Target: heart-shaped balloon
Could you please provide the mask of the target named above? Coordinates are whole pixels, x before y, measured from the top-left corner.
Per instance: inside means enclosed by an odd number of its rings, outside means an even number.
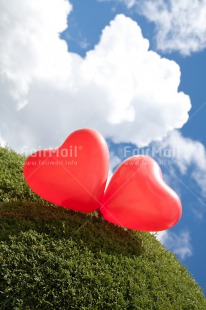
[[[182,210],[180,199],[177,195],[163,180],[161,170],[157,163],[151,158],[147,156],[140,155],[131,157],[126,160],[119,166],[111,179],[103,199],[100,211],[104,218],[108,221],[121,226],[132,229],[146,231],[159,231],[167,229],[175,225],[179,220],[181,216]]]
[[[73,132],[59,148],[52,150],[44,150],[38,151],[29,157],[26,161],[24,167],[24,174],[26,182],[34,192],[46,200],[63,207],[77,211],[86,212],[91,212],[95,210],[100,206],[104,192],[108,173],[109,161],[109,153],[106,141],[97,131],[90,129],[82,129]]]

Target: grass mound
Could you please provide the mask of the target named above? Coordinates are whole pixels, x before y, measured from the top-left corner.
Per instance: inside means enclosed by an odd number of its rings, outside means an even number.
[[[0,279],[0,309],[132,309],[148,310],[183,309],[206,309],[206,301],[200,288],[185,268],[179,263],[174,255],[166,250],[151,234],[123,229],[106,222],[95,213],[87,215],[63,209],[44,202],[30,191],[24,181],[22,173],[22,165],[25,159],[9,150],[0,149]]]

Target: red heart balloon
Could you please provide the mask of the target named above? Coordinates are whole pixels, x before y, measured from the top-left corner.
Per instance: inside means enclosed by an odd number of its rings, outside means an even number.
[[[121,226],[135,230],[150,231],[159,231],[167,229],[175,225],[180,219],[182,211],[181,202],[177,195],[163,180],[161,170],[157,163],[151,157],[140,155],[142,156],[133,156],[124,161],[118,168],[114,174],[109,184],[103,199],[100,211],[104,218],[108,221]]]
[[[90,129],[82,129],[73,132],[59,148],[52,150],[44,150],[38,151],[29,157],[26,161],[24,167],[24,174],[26,182],[34,192],[46,200],[63,207],[74,210],[84,212],[91,212],[95,210],[100,206],[104,191],[108,174],[109,160],[109,151],[105,140],[97,131]]]

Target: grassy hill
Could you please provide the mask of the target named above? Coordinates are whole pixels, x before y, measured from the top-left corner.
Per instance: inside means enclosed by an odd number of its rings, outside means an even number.
[[[206,309],[206,300],[197,284],[185,268],[179,263],[174,255],[166,250],[151,234],[123,229],[108,223],[102,219],[95,213],[88,215],[74,212],[57,207],[43,201],[30,191],[24,181],[22,167],[25,158],[9,150],[0,148],[0,285],[0,309],[93,309],[112,309],[167,310],[171,309],[200,310]]]

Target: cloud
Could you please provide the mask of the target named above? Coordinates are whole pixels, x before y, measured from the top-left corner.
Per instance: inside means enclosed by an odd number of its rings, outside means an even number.
[[[169,231],[165,231],[159,232],[157,234],[157,238],[168,250],[173,252],[175,254],[181,259],[183,260],[192,255],[193,254],[192,249],[192,247],[190,239],[190,235],[188,231],[186,230],[183,231],[177,234],[173,232]]]
[[[1,93],[16,103],[18,110],[28,103],[27,93],[28,94],[34,78],[41,79],[45,78],[49,80],[49,76],[58,78],[67,76],[69,67],[67,56],[67,50],[66,45],[63,41],[59,40],[58,33],[65,29],[67,14],[71,11],[71,6],[65,1],[52,0],[52,1],[47,0],[43,1],[29,1],[21,0],[15,3],[11,0],[5,2],[1,0],[0,25],[0,41],[1,49],[0,53],[1,83],[2,84]]]
[[[182,175],[186,175],[190,172],[190,177],[194,179],[194,180],[200,188],[203,194],[206,195],[206,153],[205,146],[201,142],[192,140],[193,139],[183,137],[179,131],[175,130],[168,135],[161,143],[161,146],[158,147],[159,152],[163,154],[162,150],[167,149],[168,158],[170,159],[170,164],[178,168]]]
[[[6,146],[6,142],[1,136],[0,134],[0,147],[5,147]]]
[[[206,1],[192,0],[185,1],[183,0],[178,1],[174,0],[165,1],[163,0],[146,0],[141,7],[142,14],[150,21],[155,23],[157,33],[156,40],[158,49],[166,52],[177,51],[184,55],[189,55],[193,52],[196,52],[202,50],[206,47]]]
[[[15,3],[11,0],[6,1],[0,0],[1,7],[0,16],[0,105],[1,112],[0,117],[1,127],[0,127],[2,138],[12,147],[16,149],[20,148],[26,144],[32,146],[37,145],[38,139],[34,131],[34,127],[42,123],[46,115],[40,112],[39,104],[43,107],[47,105],[46,109],[49,110],[49,94],[53,84],[56,90],[68,79],[70,70],[70,58],[67,53],[67,47],[65,42],[59,39],[59,34],[66,26],[66,18],[72,7],[65,1],[51,0],[39,1],[31,1],[21,0]],[[44,85],[49,85],[48,93],[42,93],[41,101],[35,107],[35,95],[38,91],[37,87],[40,83],[44,89]],[[26,106],[31,106],[30,115],[25,115],[23,111]],[[34,122],[29,121],[34,113]]]
[[[140,27],[133,21],[123,15],[118,15],[103,31],[99,43],[82,58],[76,54],[69,52],[65,42],[59,38],[59,33],[65,29],[67,16],[71,10],[71,6],[67,1],[51,0],[22,0],[18,1],[18,7],[10,0],[4,2],[2,1],[0,16],[0,82],[1,122],[0,129],[2,137],[10,146],[18,151],[33,147],[40,148],[60,145],[71,131],[83,127],[92,127],[100,131],[106,137],[110,137],[116,141],[130,141],[139,145],[145,145],[156,139],[162,139],[167,133],[175,128],[181,128],[188,118],[188,112],[191,106],[189,97],[183,93],[178,91],[180,80],[180,68],[175,62],[161,57],[156,53],[148,50],[150,42],[143,38]]]
[[[129,1],[125,0],[112,0],[119,3],[120,2],[124,3],[129,9],[135,9],[136,12],[145,16],[149,21],[154,23],[156,27],[156,38],[157,48],[162,51],[167,52],[177,51],[184,55],[189,55],[193,52],[202,51],[206,46],[206,0],[182,0],[178,1],[174,0],[147,0],[143,1],[133,0]]]

